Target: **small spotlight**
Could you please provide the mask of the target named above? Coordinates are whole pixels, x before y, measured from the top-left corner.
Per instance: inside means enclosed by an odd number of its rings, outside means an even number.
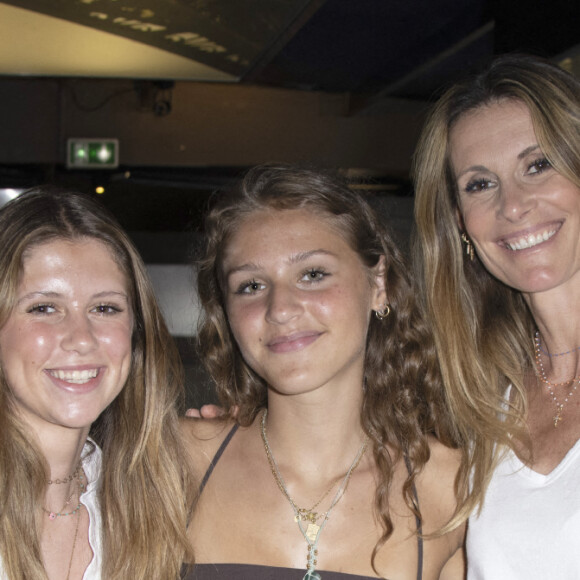
[[[99,186],[95,188],[95,192],[100,195],[105,193],[105,188],[101,186]]]

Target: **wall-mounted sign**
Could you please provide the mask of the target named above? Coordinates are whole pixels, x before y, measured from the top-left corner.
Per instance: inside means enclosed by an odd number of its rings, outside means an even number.
[[[68,168],[83,169],[89,168],[94,169],[100,168],[107,169],[118,167],[119,161],[119,144],[118,139],[99,139],[77,138],[69,138],[67,141],[67,160],[66,164]]]

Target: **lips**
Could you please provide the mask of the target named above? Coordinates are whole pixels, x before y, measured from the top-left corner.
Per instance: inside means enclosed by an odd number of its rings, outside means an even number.
[[[508,249],[514,251],[519,251],[531,248],[545,242],[554,236],[561,227],[562,223],[555,225],[551,225],[541,230],[534,233],[530,233],[512,237],[509,239],[503,239],[503,245]]]
[[[292,334],[276,337],[267,343],[269,350],[275,353],[282,353],[293,352],[305,348],[314,342],[320,337],[322,333],[315,331],[301,331],[303,332],[292,333]]]

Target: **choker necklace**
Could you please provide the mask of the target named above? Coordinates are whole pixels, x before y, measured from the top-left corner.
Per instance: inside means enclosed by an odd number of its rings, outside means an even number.
[[[321,575],[315,571],[317,563],[319,537],[328,520],[332,510],[344,494],[352,474],[359,464],[366,450],[368,442],[368,435],[364,440],[354,460],[343,479],[327,511],[320,515],[313,511],[329,493],[336,484],[336,480],[332,484],[311,509],[299,508],[290,496],[269,445],[266,433],[266,426],[267,408],[263,413],[260,426],[262,439],[270,469],[279,488],[290,504],[294,512],[294,519],[308,545],[307,562],[307,570],[303,580],[321,580]],[[323,515],[323,519],[320,525],[315,522]],[[308,525],[305,530],[302,521],[309,521]]]
[[[580,374],[567,381],[555,383],[548,380],[541,358],[540,338],[538,330],[535,336],[535,358],[540,380],[546,385],[549,393],[556,408],[556,413],[553,418],[554,425],[555,429],[563,419],[562,414],[565,405],[575,392],[580,381]],[[567,396],[564,398],[563,402],[559,402],[553,389],[554,387],[571,385],[571,389]],[[552,355],[556,357],[560,355]]]
[[[71,474],[62,479],[48,480],[47,479],[47,483],[48,485],[57,484],[63,484],[71,482],[74,478],[77,478],[81,467],[81,462],[80,460],[76,467],[74,472]]]
[[[551,357],[555,357],[564,356],[573,352],[577,350],[580,350],[580,346],[577,347],[569,350],[569,351],[558,353],[550,353],[545,350],[541,347],[540,336],[540,332],[541,331],[537,330],[535,336],[535,340],[537,344],[540,351],[547,356],[551,358]]]

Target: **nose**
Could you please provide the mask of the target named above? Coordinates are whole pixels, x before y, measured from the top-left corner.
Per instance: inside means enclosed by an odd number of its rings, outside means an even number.
[[[73,351],[82,354],[86,354],[97,348],[98,342],[93,326],[87,316],[81,313],[69,313],[62,322],[63,326],[63,334],[61,342],[62,348],[66,351]]]
[[[268,297],[268,302],[266,316],[267,321],[274,324],[284,324],[297,317],[302,310],[302,305],[298,295],[298,289],[282,285],[271,287]]]
[[[500,192],[499,203],[499,212],[502,217],[511,222],[518,222],[528,214],[536,205],[537,201],[535,193],[531,187],[514,181],[510,181],[502,183]]]

